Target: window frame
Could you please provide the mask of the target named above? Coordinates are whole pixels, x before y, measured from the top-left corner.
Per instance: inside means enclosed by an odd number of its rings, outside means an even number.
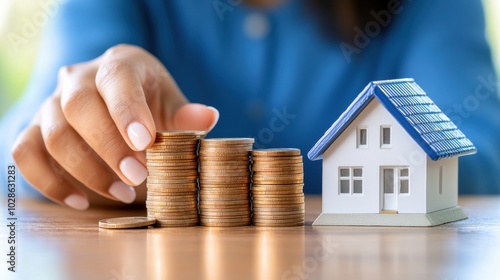
[[[410,195],[411,192],[409,191],[411,190],[410,183],[410,168],[407,166],[403,166],[405,167],[399,167],[397,168],[398,172],[398,188],[399,195]],[[407,181],[408,187],[408,192],[402,193],[401,190],[402,187],[401,184],[403,180]],[[402,176],[400,172],[404,169],[406,169],[408,173],[406,176]]]
[[[392,137],[392,129],[391,125],[381,125],[380,128],[380,147],[383,149],[388,149],[392,148]],[[388,144],[384,143],[384,130],[387,129],[389,130],[389,142]]]
[[[363,167],[359,166],[339,166],[338,171],[338,194],[341,195],[364,195],[364,172]],[[361,183],[361,192],[354,192],[354,182],[356,181],[360,181]],[[347,181],[348,183],[348,191],[350,192],[342,192],[342,181]],[[361,170],[361,176],[355,176],[354,174],[354,170],[359,170],[357,169]],[[342,170],[348,170],[349,173],[348,176],[341,176]]]
[[[368,149],[368,128],[367,126],[359,126],[358,128],[357,126],[356,141],[356,147],[359,149]],[[365,144],[362,144],[361,141],[361,131],[364,130],[365,132]]]

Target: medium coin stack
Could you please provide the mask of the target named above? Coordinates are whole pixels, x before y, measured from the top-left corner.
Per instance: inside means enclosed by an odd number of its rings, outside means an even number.
[[[217,138],[213,139],[201,139],[199,151],[200,171],[200,187],[199,204],[201,225],[208,226],[243,226],[251,224],[250,194],[250,180],[249,157],[254,142],[254,138]]]
[[[303,174],[303,160],[299,149],[288,148],[286,149],[264,149],[252,151],[252,196],[253,224],[257,226],[279,226],[283,227],[304,225],[305,213],[305,209],[303,187],[304,183]]]
[[[197,184],[198,168],[197,151],[199,143],[199,139],[205,135],[205,131],[158,131],[156,135],[156,140],[153,146],[146,151],[147,167],[148,171],[147,184],[147,197],[146,204],[148,218],[155,218],[157,221],[156,225],[162,227],[170,227],[193,226],[197,225],[199,221],[197,202],[198,189]]]

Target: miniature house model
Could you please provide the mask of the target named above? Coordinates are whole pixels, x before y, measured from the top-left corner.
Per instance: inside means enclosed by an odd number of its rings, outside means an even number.
[[[475,153],[476,149],[469,139],[463,134],[412,79],[402,79],[373,82],[368,85],[308,153],[309,160],[323,159],[322,213],[312,225],[366,225],[389,226],[432,226],[467,218],[461,208],[457,206],[458,192],[458,156]]]

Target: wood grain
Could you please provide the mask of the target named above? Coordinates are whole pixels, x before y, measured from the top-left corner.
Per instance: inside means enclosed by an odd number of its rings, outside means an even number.
[[[98,228],[98,220],[112,217],[145,215],[145,209],[95,209],[79,212],[45,201],[21,200],[17,223],[18,265],[16,273],[6,272],[7,264],[2,260],[2,279],[221,279],[498,279],[498,262],[500,258],[500,197],[462,197],[459,202],[469,216],[468,220],[431,228],[341,227],[310,227],[312,222],[320,212],[321,201],[319,196],[307,196],[306,201],[306,226],[289,228],[263,228],[253,227],[219,228],[200,227],[184,228],[157,228],[126,230],[107,230]],[[2,251],[5,260],[6,229],[2,229]],[[6,221],[6,214],[2,210],[2,220]],[[3,201],[2,208],[7,209]]]

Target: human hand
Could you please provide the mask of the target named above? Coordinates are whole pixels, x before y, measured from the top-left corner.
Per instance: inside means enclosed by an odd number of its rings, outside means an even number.
[[[153,144],[157,130],[177,130],[182,129],[211,130],[218,120],[219,114],[215,108],[199,104],[190,104],[163,65],[153,56],[141,48],[128,45],[118,45],[105,52],[102,56],[90,61],[60,68],[57,89],[43,104],[30,124],[18,137],[13,147],[12,154],[19,169],[27,181],[48,198],[56,202],[81,210],[88,208],[89,204],[87,190],[91,190],[104,197],[114,200],[130,203],[136,199],[136,190],[130,186],[136,186],[142,183],[147,175],[144,150]]]

